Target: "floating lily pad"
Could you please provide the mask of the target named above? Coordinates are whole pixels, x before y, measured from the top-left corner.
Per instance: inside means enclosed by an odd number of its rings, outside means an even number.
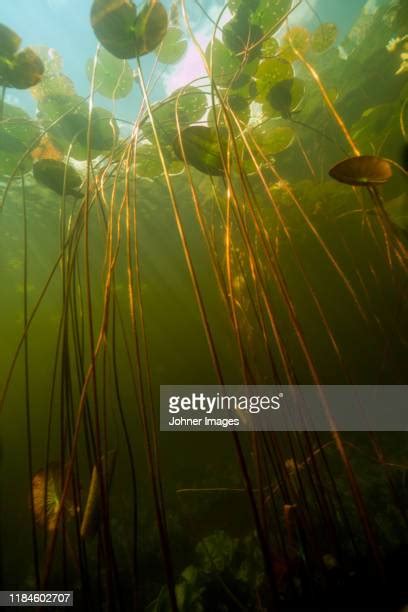
[[[187,163],[193,166],[204,173],[213,176],[219,176],[224,174],[224,168],[220,144],[216,129],[203,126],[191,126],[184,129],[181,134],[181,138],[185,156]],[[175,152],[178,158],[182,160],[184,159],[179,139],[177,136],[173,144]],[[226,150],[226,139],[223,133],[220,134],[222,149]]]
[[[207,101],[206,96],[200,89],[191,86],[174,91],[168,99],[162,102],[152,109],[156,127],[161,141],[165,144],[172,145],[173,141],[177,134],[177,120],[182,128],[194,122],[199,121],[204,114],[207,108]],[[153,143],[154,137],[151,125],[148,119],[143,125],[143,135]]]
[[[58,95],[75,96],[76,94],[75,86],[72,80],[64,74],[60,74],[58,75],[51,75],[44,78],[36,85],[30,89],[31,95],[37,100],[42,100],[48,96]]]
[[[282,24],[289,12],[293,3],[292,0],[229,0],[229,5],[232,12],[243,11],[247,12],[251,23],[258,25],[267,33],[273,34]]]
[[[244,125],[248,124],[251,112],[250,109],[250,101],[240,95],[234,94],[225,97],[224,102],[231,110],[240,121]],[[212,127],[219,126],[226,127],[224,113],[220,105],[215,105],[208,115],[208,126]],[[232,125],[234,126],[236,122],[232,121]]]
[[[157,53],[159,61],[164,64],[175,64],[182,59],[188,47],[188,43],[181,28],[171,27],[168,30]]]
[[[27,48],[13,56],[13,59],[5,59],[0,57],[0,85],[6,87],[21,89],[27,89],[37,84],[41,79],[44,71],[44,67],[41,60],[31,49]]]
[[[38,472],[33,476],[32,483],[33,505],[33,513],[37,524],[45,528],[49,531],[54,531],[57,526],[57,517],[60,510],[62,489],[61,472],[59,464],[55,463],[51,463],[47,471],[43,469]],[[64,502],[64,507],[65,519],[73,518],[75,511],[72,496],[68,495]]]
[[[263,42],[262,47],[262,58],[265,59],[269,59],[273,57],[278,53],[279,49],[279,44],[275,37],[271,37],[269,38]]]
[[[263,111],[267,116],[272,117],[282,116],[284,118],[288,119],[291,115],[299,106],[303,99],[305,92],[305,87],[304,82],[300,79],[295,77],[291,79],[280,81],[272,87],[267,96],[266,102],[263,105]]]
[[[289,148],[293,143],[295,137],[295,133],[291,127],[271,127],[268,122],[259,127],[252,130],[252,135],[258,145],[267,156],[275,155]]]
[[[250,23],[249,18],[241,13],[233,18],[228,23],[224,25],[222,35],[224,44],[231,52],[243,55],[248,61],[252,61],[253,59],[261,54],[261,46],[259,43],[263,36],[263,29],[258,25]]]
[[[253,21],[263,27],[266,32],[274,33],[283,24],[284,20],[289,13],[293,3],[293,0],[260,0],[258,9],[255,11]]]
[[[50,96],[39,102],[40,117],[49,131],[50,137],[58,149],[67,151],[69,146],[72,145],[71,155],[76,159],[83,160],[87,158],[88,132],[88,104],[84,99],[78,96]],[[93,107],[91,117],[91,150],[98,153],[112,148],[116,142],[118,131],[117,124],[110,112],[103,108]]]
[[[18,34],[3,24],[0,23],[0,56],[11,59],[17,52],[19,48],[21,43],[21,39]]]
[[[152,0],[146,3],[138,14],[134,3],[130,0],[94,0],[91,11],[91,23],[96,36],[101,43],[111,54],[120,59],[129,59],[144,55],[156,49],[165,37],[167,31],[168,21],[167,13],[163,5],[159,2]]]
[[[245,85],[256,72],[258,64],[258,58],[250,62],[245,61],[243,58],[232,52],[220,40],[216,39],[208,45],[205,53],[207,60],[211,67],[211,75],[217,85],[222,88],[239,88]]]
[[[292,79],[294,75],[292,65],[284,59],[277,57],[271,59],[265,60],[260,63],[255,76],[257,89],[257,95],[256,100],[261,103],[265,101],[273,86],[280,82]]]
[[[20,160],[27,151],[39,137],[41,132],[40,127],[26,112],[17,107],[4,103],[3,108],[3,118],[0,124],[0,174],[4,176],[8,176],[12,174]],[[32,160],[28,155],[19,167],[19,172],[26,172],[30,170],[32,166]]]
[[[36,180],[41,184],[51,189],[60,195],[66,194],[78,197],[81,195],[80,190],[82,179],[73,167],[58,160],[52,159],[41,159],[33,165],[33,173]]]
[[[329,49],[334,43],[337,37],[338,33],[337,26],[332,23],[322,23],[313,33],[311,39],[311,48],[314,52],[319,54],[323,53]]]
[[[259,6],[261,0],[228,0],[228,6],[231,12],[245,11],[249,13],[254,13]]]
[[[153,178],[157,177],[163,172],[163,168],[155,146],[151,144],[143,144],[137,147],[136,156],[136,172],[138,176]]]
[[[345,184],[356,186],[371,186],[385,183],[392,177],[392,169],[390,163],[385,159],[374,156],[358,156],[356,157],[348,158],[338,163],[329,171],[329,175],[334,179]]]
[[[104,49],[101,49],[98,55],[95,74],[95,90],[102,95],[108,98],[118,99],[125,98],[132,91],[134,80],[132,70],[127,61],[118,59],[110,53]],[[91,82],[94,65],[94,61],[91,57],[86,64],[86,72],[89,80]]]
[[[289,29],[285,34],[282,41],[279,55],[290,62],[295,62],[298,58],[294,50],[298,51],[303,55],[308,51],[310,44],[310,35],[308,29],[298,26]]]

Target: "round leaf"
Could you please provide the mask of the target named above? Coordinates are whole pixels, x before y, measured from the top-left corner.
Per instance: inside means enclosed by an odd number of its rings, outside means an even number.
[[[187,49],[188,44],[183,33],[179,28],[171,27],[168,30],[157,53],[159,61],[164,64],[175,64],[183,57]]]
[[[18,89],[27,89],[37,84],[41,79],[44,71],[44,67],[42,61],[31,49],[27,48],[17,54],[10,60],[5,63],[0,63],[0,85]]]
[[[299,26],[288,29],[283,38],[280,53],[279,55],[290,62],[296,61],[298,58],[294,50],[298,50],[303,55],[308,51],[310,44],[310,38],[309,31],[305,28]]]
[[[120,60],[104,49],[101,49],[98,55],[95,76],[95,90],[102,95],[108,98],[118,99],[125,98],[132,90],[134,80],[132,70],[126,60]],[[86,66],[87,77],[91,82],[94,63],[94,59],[89,59]]]
[[[263,31],[260,26],[251,23],[246,15],[239,14],[227,23],[223,29],[223,41],[227,48],[233,53],[243,55],[248,62],[261,54],[261,45],[257,43],[262,39]]]
[[[272,34],[279,29],[290,10],[292,5],[292,0],[260,0],[257,9],[252,13],[251,18],[252,23],[256,24],[263,28],[265,32]]]
[[[291,79],[281,81],[274,85],[269,92],[263,105],[264,114],[270,117],[276,117],[281,116],[284,118],[290,118],[292,112],[298,108],[304,97],[305,91],[305,86],[303,81],[296,77]]]
[[[293,70],[291,64],[285,60],[278,57],[266,60],[265,60],[260,63],[255,76],[257,89],[257,95],[256,100],[261,103],[265,101],[272,87],[279,82],[293,78]]]
[[[73,167],[60,161],[53,159],[41,159],[33,165],[33,173],[36,180],[43,185],[51,189],[60,195],[64,194],[71,195],[76,197],[80,196],[80,188],[82,181],[80,176]]]
[[[0,24],[0,56],[11,59],[18,50],[20,46],[21,42],[21,38],[12,30],[3,24]]]
[[[281,127],[271,128],[267,123],[253,130],[252,134],[255,140],[262,150],[264,154],[268,156],[275,155],[283,151],[293,144],[295,135],[293,129],[290,127]]]
[[[311,48],[314,52],[319,54],[323,53],[329,49],[334,43],[337,37],[338,32],[336,24],[330,23],[323,23],[318,27],[312,35],[311,42]]]
[[[138,15],[134,3],[129,0],[94,0],[91,11],[91,23],[96,36],[101,43],[111,54],[120,59],[130,59],[153,51],[162,41],[167,31],[168,20],[166,11],[163,5],[159,2],[152,0],[146,3]]]
[[[21,109],[4,103],[3,110],[3,119],[0,123],[0,171],[3,176],[8,176],[12,174],[20,160],[27,151],[40,136],[40,128],[38,124],[30,118],[28,114]],[[19,171],[26,172],[30,170],[32,165],[31,157],[27,156],[19,167]]]
[[[224,175],[224,169],[219,139],[215,129],[203,126],[191,126],[184,129],[181,134],[181,139],[185,156],[187,163],[193,166],[202,172],[211,176]],[[177,157],[182,160],[184,159],[179,137],[175,139],[173,146]],[[222,149],[226,149],[226,140],[220,133]]]
[[[243,61],[243,57],[238,57],[236,53],[231,52],[220,40],[216,39],[206,47],[206,57],[212,68],[212,77],[217,85],[223,88],[230,87],[235,89],[244,86],[250,79],[252,75],[256,72],[258,64],[257,58],[253,61],[249,62]]]

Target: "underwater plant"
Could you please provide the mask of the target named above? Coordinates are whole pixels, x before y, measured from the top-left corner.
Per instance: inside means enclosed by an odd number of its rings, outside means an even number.
[[[4,343],[0,356],[0,415],[5,446],[19,448],[18,460],[5,452],[7,486],[29,481],[6,512],[7,521],[22,514],[29,488],[29,518],[21,519],[25,542],[18,545],[9,570],[38,589],[75,585],[81,610],[276,610],[305,605],[317,609],[323,598],[361,580],[361,591],[375,603],[383,584],[394,584],[396,601],[400,595],[387,559],[406,544],[406,440],[367,432],[266,432],[182,435],[159,432],[159,384],[314,384],[406,384],[407,343],[407,228],[406,172],[398,156],[406,138],[406,84],[396,74],[385,41],[400,35],[403,0],[379,9],[372,21],[373,36],[347,46],[340,25],[321,21],[317,9],[304,0],[229,0],[219,9],[202,3],[117,0],[93,0],[86,26],[95,55],[85,60],[80,78],[65,67],[57,49],[40,46],[20,51],[20,38],[5,25],[0,25],[0,186],[1,278],[5,293],[0,329]],[[29,105],[7,95],[9,88],[30,90]],[[391,89],[372,87],[381,72]],[[205,37],[196,24],[205,23]],[[311,19],[304,21],[299,6]]]

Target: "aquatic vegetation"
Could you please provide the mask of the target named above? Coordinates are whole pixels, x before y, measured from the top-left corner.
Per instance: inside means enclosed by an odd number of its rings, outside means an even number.
[[[390,163],[384,159],[372,156],[360,156],[346,159],[340,162],[329,171],[331,177],[339,181],[350,185],[363,186],[370,186],[383,184],[390,180],[392,176],[392,171]]]
[[[36,522],[50,532],[57,528],[57,516],[61,507],[62,477],[62,473],[61,466],[57,463],[50,463],[46,469],[42,469],[34,475],[32,480],[33,498],[33,510]],[[71,518],[75,515],[75,510],[72,498],[66,498],[63,503],[64,505],[64,513],[67,518]]]
[[[79,189],[83,180],[78,173],[70,166],[58,160],[42,158],[33,165],[33,174],[36,180],[61,195],[65,193],[77,197],[81,195]]]
[[[297,20],[297,4],[291,0],[228,0],[217,16],[202,3],[114,0],[93,0],[87,27],[96,55],[86,53],[80,79],[67,76],[59,50],[41,46],[20,51],[20,38],[5,25],[0,26],[0,85],[3,91],[0,116],[1,280],[8,287],[0,330],[6,339],[1,353],[0,412],[7,428],[25,431],[24,465],[15,469],[30,476],[31,525],[25,528],[25,557],[37,588],[74,583],[80,587],[83,609],[125,610],[130,600],[134,608],[157,610],[277,609],[306,602],[316,607],[316,593],[338,589],[354,575],[380,583],[388,553],[394,549],[407,524],[404,444],[369,433],[357,437],[339,432],[226,434],[221,441],[163,435],[158,430],[158,387],[162,383],[249,384],[405,384],[407,347],[407,228],[406,173],[399,157],[406,138],[406,84],[395,75],[390,32],[399,37],[399,13],[378,9],[369,22],[383,38],[355,36],[342,41],[338,24],[321,22],[312,11],[310,27]],[[30,104],[6,97],[10,87],[30,89]],[[385,506],[373,511],[376,486]],[[200,18],[209,36],[194,31]],[[391,87],[377,87],[379,72]],[[342,60],[335,45],[345,44]]]

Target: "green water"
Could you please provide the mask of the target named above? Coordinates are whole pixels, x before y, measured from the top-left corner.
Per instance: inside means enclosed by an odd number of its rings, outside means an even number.
[[[114,85],[126,69],[130,91],[120,99],[94,92],[95,104],[108,114],[92,125],[87,137],[89,107],[60,119],[78,100],[70,90],[61,99],[63,70],[47,66],[39,86],[16,89],[1,60],[7,55],[0,44],[0,84],[6,85],[0,130],[0,266],[1,292],[0,345],[0,588],[74,588],[77,609],[170,610],[164,558],[172,569],[178,609],[188,611],[300,609],[316,609],[345,595],[344,609],[372,609],[377,596],[378,609],[396,610],[406,602],[401,568],[406,560],[406,433],[345,434],[345,448],[355,473],[364,511],[347,475],[347,465],[329,434],[241,434],[239,446],[230,433],[160,433],[157,428],[160,384],[316,384],[406,384],[408,356],[407,259],[408,206],[406,168],[407,127],[406,6],[403,0],[371,2],[348,13],[340,0],[329,0],[321,17],[318,3],[303,2],[291,15],[291,1],[262,2],[231,2],[229,19],[243,19],[244,33],[223,18],[214,48],[212,80],[193,82],[201,91],[195,106],[186,101],[180,127],[211,126],[211,154],[205,157],[207,142],[199,138],[197,148],[184,136],[185,160],[181,159],[174,109],[166,115],[153,106],[158,142],[146,115],[135,56],[107,70]],[[76,518],[62,512],[57,532],[45,530],[40,518],[32,522],[29,485],[35,473],[54,461],[67,467],[71,459],[77,502]],[[189,49],[172,63],[154,62],[159,42],[140,59],[145,82],[157,82],[148,93],[153,105],[165,100],[178,68],[188,82],[198,77],[185,59],[194,47],[181,4],[177,24]],[[393,176],[375,191],[331,180],[329,170],[342,159],[360,154],[386,159]],[[97,503],[96,534],[81,541],[79,535],[93,467],[110,450],[117,450],[112,482]],[[83,181],[78,197],[68,194],[68,175],[55,187],[55,169],[36,181],[31,167],[49,156],[72,165]],[[185,5],[204,51],[223,6],[209,3]],[[97,41],[108,44],[81,5],[72,26],[73,36],[83,37],[77,56],[94,54]],[[30,13],[18,15],[8,5],[0,21],[26,37]],[[65,67],[79,96],[89,96],[90,85],[68,57]],[[47,3],[38,32],[52,32],[51,11],[62,18],[67,7]],[[249,22],[255,58],[248,62],[237,50]],[[227,68],[243,70],[247,82],[238,87]],[[282,81],[290,82],[290,97],[270,91]],[[90,137],[96,133],[110,144],[89,149]],[[267,541],[274,579],[268,581],[268,556],[259,544]],[[41,132],[48,134],[48,152],[38,153]],[[162,25],[159,17],[144,44],[149,46]],[[285,36],[289,25],[308,29],[290,30],[297,57]],[[33,120],[36,140],[27,136],[27,119]],[[378,579],[370,600],[363,590]],[[13,119],[12,106],[29,114]],[[327,30],[318,19],[336,22]],[[142,131],[131,139],[131,125]],[[210,34],[203,44],[203,23]],[[167,522],[160,538],[159,520]],[[56,534],[55,551],[48,550]]]

